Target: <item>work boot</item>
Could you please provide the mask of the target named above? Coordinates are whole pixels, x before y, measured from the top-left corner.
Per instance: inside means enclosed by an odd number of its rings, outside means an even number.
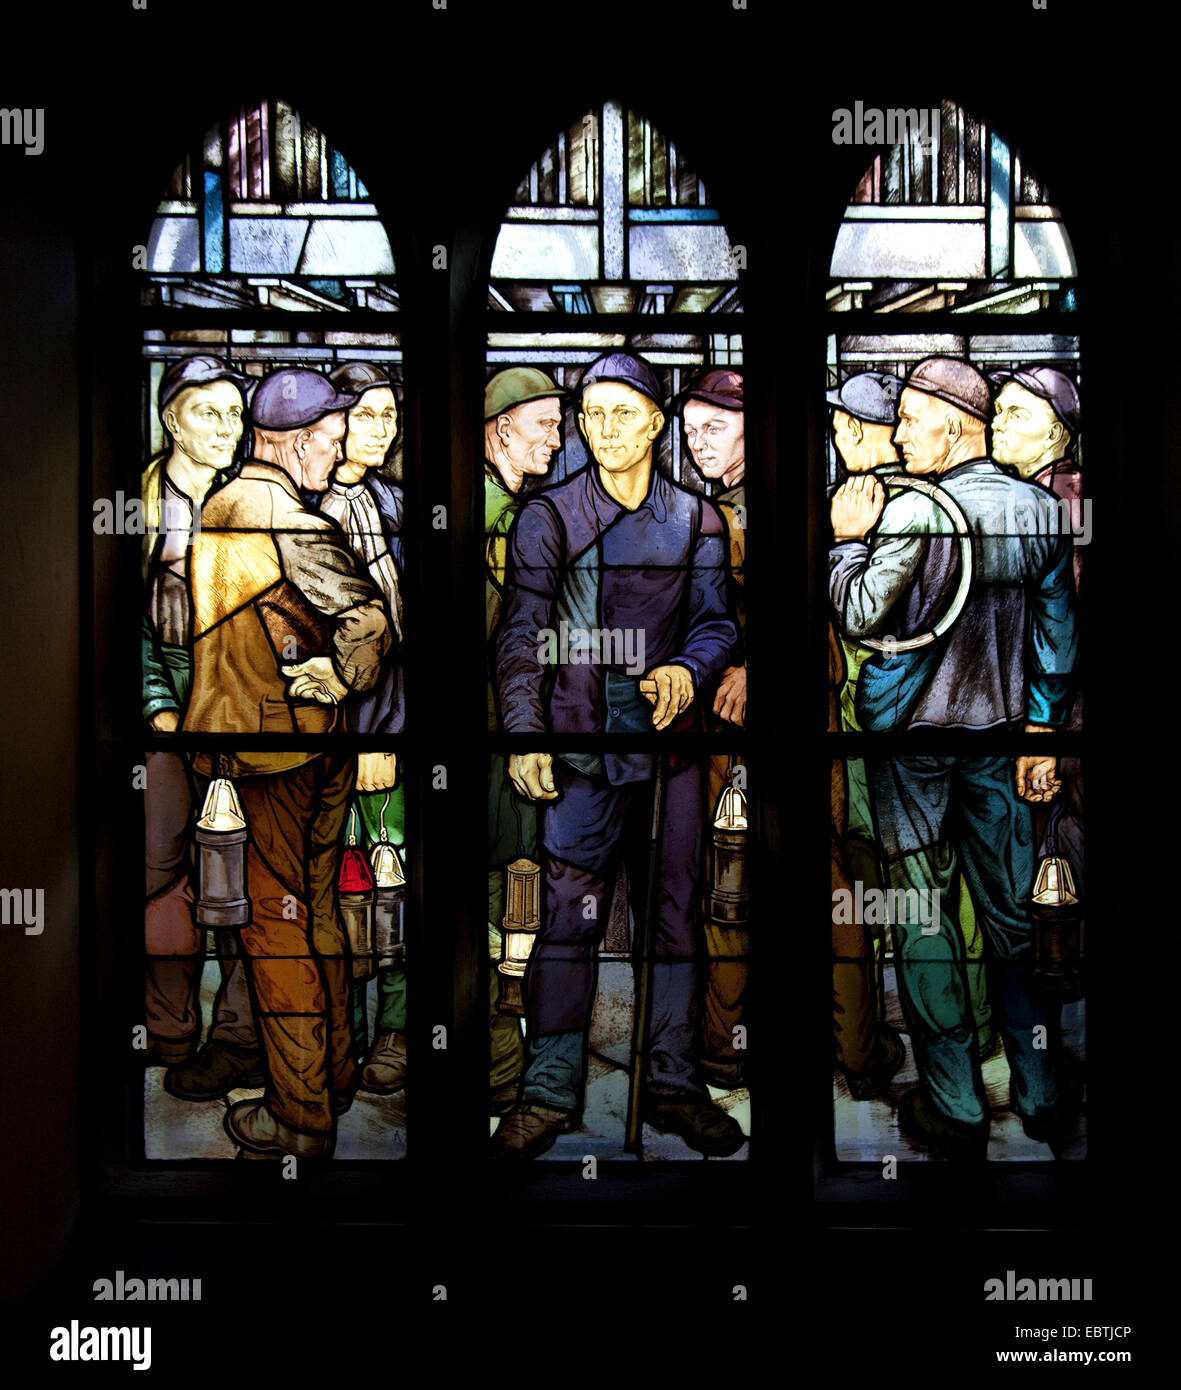
[[[898,1118],[903,1132],[919,1146],[931,1149],[950,1162],[980,1162],[986,1160],[989,1129],[988,1119],[974,1125],[959,1121],[943,1114],[926,1096],[921,1089],[916,1088],[904,1094],[899,1104]]]
[[[846,1073],[846,1083],[853,1099],[859,1101],[867,1100],[880,1096],[888,1089],[892,1079],[905,1061],[905,1046],[897,1032],[889,1024],[881,1024],[879,1031],[883,1047],[883,1060],[875,1067],[863,1073]]]
[[[183,1066],[192,1060],[200,1041],[200,1031],[184,1037],[172,1038],[149,1033],[147,1049],[144,1054],[145,1065],[172,1067]]]
[[[746,1137],[736,1120],[707,1098],[694,1095],[650,1096],[645,1109],[645,1121],[658,1130],[678,1134],[690,1148],[707,1155],[722,1157],[735,1153],[746,1141]]]
[[[293,1156],[306,1160],[325,1158],[331,1155],[334,1137],[330,1134],[308,1134],[292,1129],[273,1115],[262,1100],[243,1100],[227,1110],[223,1123],[228,1134],[235,1144],[253,1153],[278,1157]]]
[[[577,1113],[525,1101],[505,1116],[491,1140],[493,1155],[527,1160],[536,1157],[550,1149],[561,1134],[573,1132],[579,1125]]]
[[[407,1051],[405,1034],[397,1031],[383,1031],[378,1034],[361,1075],[361,1085],[367,1091],[378,1094],[391,1094],[403,1088],[406,1078],[406,1061]]]
[[[744,1066],[742,1060],[737,1058],[732,1059],[703,1056],[700,1061],[699,1068],[706,1083],[719,1089],[732,1090],[745,1088],[746,1084]]]
[[[493,1115],[504,1115],[514,1108],[518,1102],[520,1089],[520,1081],[519,1077],[494,1089],[490,1092],[489,1113]]]
[[[267,1085],[260,1050],[210,1040],[191,1063],[168,1070],[164,1079],[165,1089],[176,1098],[195,1102],[216,1099],[235,1089],[256,1089]]]

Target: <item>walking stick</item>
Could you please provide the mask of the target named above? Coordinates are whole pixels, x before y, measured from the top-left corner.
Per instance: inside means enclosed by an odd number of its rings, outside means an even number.
[[[661,846],[665,806],[665,756],[658,754],[656,758],[649,866],[644,914],[638,928],[639,968],[636,983],[633,1035],[625,1144],[625,1152],[639,1154],[642,1148],[643,1098],[651,1007],[652,957],[660,899]]]

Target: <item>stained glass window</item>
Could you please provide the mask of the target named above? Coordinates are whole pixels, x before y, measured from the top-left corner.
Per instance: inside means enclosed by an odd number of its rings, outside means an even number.
[[[1062,219],[1020,152],[953,103],[945,102],[873,159],[844,213],[833,253],[827,308],[847,316],[841,332],[827,334],[828,443],[824,494],[830,527],[828,649],[834,1034],[834,1154],[842,1162],[949,1160],[1034,1161],[1082,1157],[1086,1150],[1082,913],[1084,866],[1083,762],[1065,738],[1082,729],[1083,667],[1081,577],[1091,523],[1081,433],[1081,374],[1074,257]],[[925,313],[919,332],[883,331],[880,313]]]
[[[748,780],[740,743],[746,708],[743,587],[746,532],[742,318],[736,251],[689,155],[644,117],[609,100],[570,124],[533,165],[502,222],[491,261],[484,409],[484,518],[490,731],[531,737],[489,740],[489,967],[492,1148],[501,1159],[745,1157],[750,1150],[747,1064]]]
[[[149,1159],[394,1159],[406,1151],[405,766],[389,741],[405,727],[402,352],[389,236],[355,169],[329,139],[283,101],[235,107],[178,166],[152,228],[141,290],[143,505],[142,719],[154,742],[144,762],[146,844],[144,1156]]]

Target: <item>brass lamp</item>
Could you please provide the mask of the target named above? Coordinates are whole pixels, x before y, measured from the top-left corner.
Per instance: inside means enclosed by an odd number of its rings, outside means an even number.
[[[1082,998],[1083,930],[1081,903],[1076,891],[1069,859],[1058,855],[1052,826],[1046,854],[1039,864],[1034,884],[1031,905],[1034,957],[1033,976],[1035,985],[1045,994],[1062,1004]]]
[[[501,924],[503,943],[503,958],[498,965],[501,986],[499,1008],[502,1013],[524,1016],[522,982],[535,937],[540,928],[540,866],[529,859],[521,858],[507,865],[506,905]]]
[[[245,893],[245,846],[247,838],[246,825],[237,793],[230,779],[216,776],[210,783],[195,831],[195,840],[198,847],[200,895],[194,910],[197,925],[209,927],[241,927],[250,921],[250,905]]]
[[[369,979],[375,972],[374,908],[375,898],[374,878],[364,854],[356,845],[356,836],[353,830],[356,814],[355,807],[351,813],[349,845],[342,853],[337,886],[337,894],[340,913],[346,929],[352,960],[352,976],[354,980]]]
[[[719,926],[743,928],[748,924],[749,896],[747,877],[747,843],[748,825],[746,795],[738,786],[730,785],[723,789],[714,812],[712,832],[712,869],[709,893],[709,912],[711,920]]]
[[[404,921],[404,905],[406,894],[406,879],[396,848],[387,841],[384,823],[381,830],[381,840],[371,849],[371,866],[375,884],[374,935],[378,969],[405,964]]]

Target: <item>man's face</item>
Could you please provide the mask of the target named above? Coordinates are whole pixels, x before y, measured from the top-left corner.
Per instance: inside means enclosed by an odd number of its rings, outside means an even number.
[[[892,438],[902,454],[906,471],[917,474],[937,472],[950,452],[954,441],[947,428],[947,418],[955,410],[945,402],[926,393],[907,388],[901,394],[898,406],[898,422]]]
[[[594,382],[583,394],[579,421],[592,454],[599,466],[608,472],[625,472],[640,463],[649,452],[664,423],[663,413],[649,398],[623,383]]]
[[[1037,472],[1062,432],[1053,428],[1059,423],[1049,403],[1014,381],[1005,385],[996,398],[992,423],[992,454],[996,462],[1015,467],[1024,477]]]
[[[347,428],[347,416],[342,410],[325,416],[300,433],[303,441],[302,466],[302,486],[313,492],[325,491],[334,468],[343,458],[342,442]]]
[[[170,402],[164,413],[164,422],[177,448],[195,462],[219,470],[229,467],[237,443],[243,433],[243,399],[238,387],[232,382],[223,380],[184,389]]]
[[[374,387],[364,393],[348,413],[345,457],[350,461],[372,469],[382,463],[397,432],[398,413],[394,393],[389,387]]]
[[[744,463],[744,411],[724,409],[704,401],[690,399],[683,406],[683,418],[686,440],[695,465],[704,477],[713,480],[742,471]]]
[[[558,397],[547,397],[522,403],[507,411],[505,417],[510,423],[509,428],[499,431],[505,455],[515,467],[525,474],[541,475],[548,471],[552,455],[560,447],[561,403]]]

